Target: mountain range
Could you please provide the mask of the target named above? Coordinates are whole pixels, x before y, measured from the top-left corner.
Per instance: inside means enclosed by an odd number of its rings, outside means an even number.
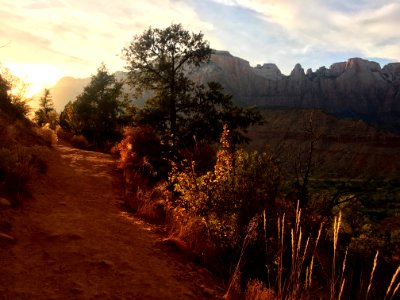
[[[301,65],[297,64],[289,75],[283,75],[275,64],[268,63],[251,67],[248,61],[232,55],[227,51],[213,51],[210,62],[190,71],[188,75],[194,80],[201,83],[216,81],[222,84],[228,94],[232,94],[234,100],[237,104],[245,106],[272,107],[307,108],[318,109],[337,116],[363,120],[378,127],[389,129],[398,133],[400,132],[400,63],[389,63],[382,68],[378,63],[360,58],[351,58],[344,62],[333,63],[329,68],[322,67],[314,71],[309,69],[305,72]],[[57,111],[61,111],[67,102],[76,98],[90,81],[90,78],[78,79],[70,77],[63,77],[51,90]],[[123,78],[125,74],[117,71],[118,78]]]

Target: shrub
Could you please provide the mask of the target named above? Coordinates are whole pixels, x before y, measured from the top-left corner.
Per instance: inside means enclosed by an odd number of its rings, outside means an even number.
[[[89,147],[89,143],[86,138],[82,135],[74,135],[70,141],[73,146],[80,149],[88,149]]]
[[[47,155],[48,148],[40,146],[27,147],[21,146],[17,146],[11,149],[0,148],[0,193],[3,194],[12,196],[13,205],[17,205],[21,199],[21,196],[27,192],[26,186],[33,173],[37,171],[43,173],[47,170],[47,166],[43,158]]]
[[[208,171],[213,170],[216,162],[216,149],[212,145],[200,143],[197,143],[195,146],[187,149],[181,149],[179,155],[182,161],[190,161],[195,162],[194,168],[197,174],[204,174]]]
[[[36,132],[39,136],[41,136],[44,140],[49,146],[57,144],[58,140],[58,138],[56,132],[50,128],[49,124],[46,124],[46,125],[42,127],[37,129]]]
[[[217,161],[213,170],[203,175],[197,175],[194,162],[187,162],[181,172],[176,166],[171,174],[171,180],[174,185],[174,190],[180,195],[175,202],[176,210],[184,209],[187,215],[193,217],[199,217],[203,219],[215,244],[221,249],[234,248],[244,236],[245,229],[252,217],[264,209],[271,211],[275,209],[275,200],[278,190],[280,178],[278,165],[270,154],[254,152],[250,153],[243,150],[233,151],[229,139],[229,132],[226,127],[220,141],[223,148],[217,152]]]
[[[57,138],[65,141],[70,142],[74,136],[73,133],[65,131],[60,125],[57,125],[55,131],[57,135]]]
[[[116,147],[115,151],[119,153],[120,157],[118,168],[125,170],[135,170],[142,176],[154,182],[161,178],[165,177],[168,169],[168,164],[162,157],[162,146],[159,138],[151,127],[147,126],[139,126],[135,127],[127,127],[124,131],[124,138]]]

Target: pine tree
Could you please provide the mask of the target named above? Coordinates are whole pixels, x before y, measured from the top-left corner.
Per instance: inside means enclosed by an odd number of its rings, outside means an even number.
[[[55,112],[52,96],[49,89],[45,89],[42,96],[39,101],[39,108],[35,113],[35,118],[36,122],[39,126],[43,126],[47,124],[49,124],[50,128],[55,129],[56,126],[58,121],[58,117],[56,111]]]

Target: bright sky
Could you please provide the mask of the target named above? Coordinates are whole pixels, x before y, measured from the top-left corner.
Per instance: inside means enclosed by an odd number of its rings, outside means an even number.
[[[103,61],[111,71],[123,70],[124,62],[119,56],[123,47],[129,43],[134,35],[142,33],[148,26],[164,28],[173,23],[182,23],[185,29],[195,32],[202,31],[213,49],[228,50],[233,54],[249,61],[252,66],[269,62],[276,63],[284,74],[289,74],[297,62],[305,68],[315,69],[323,65],[329,67],[332,63],[346,60],[351,57],[360,57],[377,61],[382,65],[392,61],[400,61],[400,0],[197,0],[148,0],[144,1],[106,0],[0,0],[0,46],[8,44],[0,49],[0,63],[7,67],[16,75],[32,83],[30,94],[34,93],[46,87],[51,87],[61,76],[90,77]]]

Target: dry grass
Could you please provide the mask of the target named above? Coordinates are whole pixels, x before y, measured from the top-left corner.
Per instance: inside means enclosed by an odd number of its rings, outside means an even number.
[[[49,151],[50,151],[47,147],[41,146],[33,146],[29,147],[18,145],[10,148],[11,149],[4,148],[0,148],[0,196],[7,196],[11,199],[12,205],[17,206],[27,195],[27,184],[36,172],[43,173],[48,169],[45,161]]]
[[[49,146],[57,144],[58,140],[58,137],[55,131],[50,128],[48,124],[46,124],[46,125],[40,128],[36,128],[36,133],[44,139],[44,140]]]
[[[385,296],[384,300],[386,299],[392,294],[390,298],[388,299],[393,299],[393,298],[396,294],[399,289],[400,283],[400,281],[394,289],[393,291],[391,290],[393,285],[395,282],[397,278],[397,277],[400,273],[400,266],[399,266],[392,277],[391,281],[387,290]]]
[[[245,300],[271,300],[276,299],[276,296],[274,290],[266,287],[261,281],[257,280],[250,280],[247,284],[245,295]]]
[[[160,184],[152,188],[147,188],[144,180],[142,176],[135,172],[128,172],[126,169],[125,175],[125,179],[129,184],[125,192],[125,200],[127,207],[137,214],[141,218],[152,224],[165,224],[166,222],[168,208],[167,203],[168,192],[166,189],[164,184]]]
[[[334,218],[333,229],[333,248],[332,269],[330,285],[330,299],[334,300],[335,299],[340,299],[343,293],[345,282],[344,272],[346,267],[347,249],[346,250],[344,258],[343,258],[341,271],[338,275],[336,271],[337,262],[338,248],[339,234],[341,226],[341,213],[339,210],[339,215]]]
[[[288,238],[285,238],[285,227],[287,223],[285,219],[285,215],[278,219],[277,229],[278,233],[278,243],[276,267],[276,284],[274,288],[267,286],[262,282],[258,280],[251,280],[247,283],[245,294],[241,293],[239,284],[240,280],[240,268],[246,246],[246,239],[242,247],[242,252],[224,299],[242,299],[251,300],[255,299],[259,300],[270,299],[279,300],[283,299],[287,300],[296,299],[313,299],[316,297],[311,294],[313,276],[314,262],[316,258],[318,243],[322,234],[323,224],[321,223],[317,236],[315,240],[310,237],[305,238],[301,226],[301,210],[297,206],[296,213],[296,219],[291,229],[290,242],[291,255],[290,262],[290,268],[288,269],[284,260],[284,253],[285,247],[288,243]],[[339,262],[339,237],[341,225],[341,213],[334,218],[333,227],[333,247],[332,266],[330,284],[326,298],[337,300],[342,299],[346,283],[345,273],[348,249],[346,249],[343,257]],[[400,282],[395,285],[398,279],[400,272],[400,265],[393,275],[384,299],[394,299],[397,294],[400,287]],[[366,291],[360,290],[360,295],[364,294],[366,299],[372,299],[370,296],[374,281],[374,276],[378,263],[379,252],[377,252],[373,261],[372,268],[369,278],[369,283]],[[312,252],[308,253],[311,248],[312,240],[314,244]],[[310,254],[311,258],[307,259]],[[338,264],[341,268],[337,268]]]
[[[374,259],[373,266],[370,276],[369,284],[367,289],[366,296],[365,298],[368,299],[369,293],[371,289],[373,279],[375,270],[377,265],[377,260],[379,253],[379,251],[377,251],[377,252]]]
[[[231,277],[231,280],[226,293],[224,296],[225,299],[236,299],[240,298],[241,292],[240,284],[240,280],[241,276],[240,271],[244,257],[245,251],[252,240],[256,239],[257,232],[258,220],[258,216],[252,218],[248,226],[247,231],[241,249],[240,255],[234,271]]]

